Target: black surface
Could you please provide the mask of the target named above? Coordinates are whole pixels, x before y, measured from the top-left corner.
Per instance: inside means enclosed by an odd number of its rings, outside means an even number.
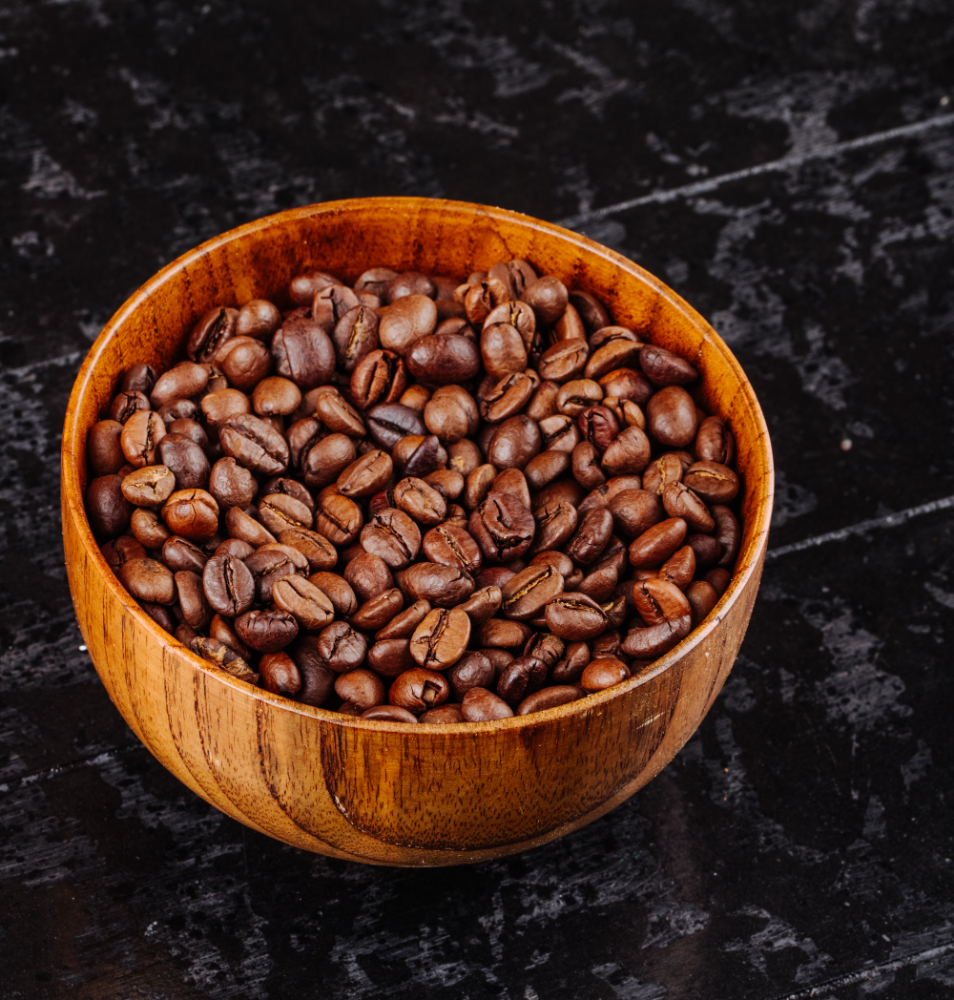
[[[0,6],[0,327],[2,459],[0,463],[0,997],[125,998],[394,997],[641,1000],[696,998],[940,998],[954,995],[954,872],[951,630],[954,626],[954,506],[895,520],[884,516],[954,495],[954,7],[946,0],[806,0],[795,2],[544,0],[517,5],[453,1],[328,4],[114,0],[10,0]],[[484,201],[571,223],[657,272],[709,318],[732,345],[756,386],[772,431],[780,479],[771,558],[743,652],[717,705],[676,761],[635,798],[583,831],[513,859],[451,871],[380,870],[305,855],[241,828],[183,789],[137,744],[107,699],[84,652],[67,592],[58,524],[58,442],[68,389],[90,341],[127,295],[169,259],[208,237],[261,214],[312,201],[392,192]],[[792,544],[879,517],[877,526],[793,552]]]

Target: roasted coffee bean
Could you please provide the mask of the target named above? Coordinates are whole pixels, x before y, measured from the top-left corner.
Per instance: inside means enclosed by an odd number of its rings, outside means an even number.
[[[376,721],[382,721],[409,724],[418,722],[417,717],[407,710],[396,705],[377,705],[365,710],[360,714],[360,718]]]
[[[470,641],[471,631],[471,622],[467,614],[458,608],[447,609],[434,607],[425,617],[414,631],[410,644],[410,652],[416,662],[429,670],[445,670],[459,660]]]
[[[170,532],[156,512],[152,510],[142,509],[133,510],[130,522],[130,529],[137,540],[145,547],[151,549],[161,548],[164,543],[170,536]],[[721,546],[718,552],[721,556]]]
[[[458,385],[448,385],[444,384],[437,389],[426,403],[423,410],[424,422],[427,430],[438,438],[445,445],[459,441],[475,430],[479,423],[479,415],[477,405],[472,396]]]
[[[203,540],[212,537],[218,528],[219,506],[212,495],[201,489],[187,489],[173,492],[164,503],[162,515],[169,529],[174,533],[191,540]]]
[[[432,299],[427,296],[418,294],[410,294],[403,297],[385,307],[380,311],[378,333],[380,343],[383,348],[404,356],[418,340],[433,333],[437,325],[437,309]]]
[[[576,446],[581,440],[580,429],[573,419],[567,416],[558,414],[541,420],[539,427],[541,438],[541,446],[543,450],[554,450],[563,451],[571,455]]]
[[[174,634],[180,627],[190,643],[197,634],[192,628],[184,623],[180,626],[176,626],[176,619],[170,609],[162,605],[146,601],[140,601],[140,606],[153,621],[166,631]]]
[[[123,426],[120,438],[120,445],[126,461],[134,467],[139,468],[157,463],[158,446],[166,431],[164,422],[158,414],[150,410],[140,410],[131,416]]]
[[[629,547],[629,562],[638,569],[659,567],[683,545],[687,532],[687,523],[683,518],[671,517],[650,527],[636,538]]]
[[[568,303],[563,314],[554,324],[551,334],[551,338],[556,341],[586,338],[586,329],[574,306]]]
[[[500,378],[480,402],[480,415],[490,423],[499,423],[516,414],[527,405],[538,383],[538,379],[531,370],[509,372]]]
[[[259,661],[258,668],[261,675],[261,686],[272,693],[290,696],[295,696],[302,688],[302,678],[296,663],[287,653],[281,652],[265,653]]]
[[[378,349],[378,318],[373,309],[359,303],[345,313],[336,323],[332,337],[338,363],[344,372],[352,374],[358,363],[365,357]]]
[[[577,338],[558,342],[544,351],[538,363],[538,371],[541,379],[558,383],[566,383],[578,378],[583,374],[589,355],[589,348],[585,339]],[[555,396],[553,402],[555,407]]]
[[[127,462],[121,443],[121,438],[124,428],[120,423],[112,420],[102,420],[92,426],[87,442],[87,455],[91,471],[94,476],[112,475]]]
[[[394,678],[412,668],[416,665],[410,652],[410,640],[406,638],[378,640],[368,651],[367,658],[368,665],[383,677]]]
[[[289,378],[299,387],[307,390],[328,383],[334,370],[335,362],[335,350],[328,335],[319,323],[309,319],[287,319],[272,339],[271,352],[275,361],[275,369],[279,375]]]
[[[172,400],[189,398],[197,395],[205,389],[209,379],[209,368],[202,364],[196,364],[190,361],[183,361],[169,369],[157,379],[150,394],[152,405],[157,409]]]
[[[655,440],[668,447],[682,448],[690,444],[695,440],[697,428],[696,406],[686,390],[677,385],[668,385],[654,394],[647,404],[646,415],[649,431]]]
[[[275,537],[262,525],[243,510],[237,507],[227,509],[224,517],[226,530],[230,537],[242,540],[255,548],[267,543],[276,541]]]
[[[407,385],[407,370],[403,358],[395,352],[383,350],[373,350],[359,360],[355,366],[351,378],[350,387],[352,398],[359,409],[366,411],[377,406],[397,403]]]
[[[546,680],[547,666],[543,661],[533,656],[520,656],[511,661],[500,675],[496,688],[496,694],[512,707],[516,707],[529,695],[542,688]]]
[[[651,660],[667,652],[678,644],[691,631],[691,615],[687,614],[683,617],[673,620],[667,620],[657,625],[641,628],[633,628],[629,630],[621,646],[622,654],[641,660]]]
[[[565,655],[551,670],[549,679],[553,684],[564,685],[574,684],[578,682],[591,657],[589,646],[584,642],[574,642],[567,645]]]
[[[423,415],[426,406],[432,395],[429,389],[418,383],[413,383],[402,392],[397,402]]]
[[[220,667],[233,676],[240,680],[254,684],[259,679],[259,675],[253,671],[246,660],[235,653],[232,649],[215,639],[202,636],[197,636],[192,639],[189,647],[191,651],[210,663]]]
[[[416,563],[399,573],[399,583],[402,589],[415,600],[427,600],[433,605],[439,608],[451,608],[466,601],[475,590],[474,579],[468,573],[453,566],[444,566],[431,563]]]
[[[721,598],[714,587],[708,582],[704,580],[698,580],[689,584],[686,590],[686,596],[691,608],[692,627],[696,628],[703,622]]]
[[[278,376],[274,376],[263,379],[255,387],[252,394],[252,403],[254,412],[260,416],[287,415],[293,413],[299,406],[301,402],[301,392],[297,385],[289,379]]]
[[[310,631],[317,631],[332,621],[334,614],[334,606],[330,600],[321,590],[306,579],[296,575],[288,575],[272,585],[272,599],[277,607],[293,616],[301,628]]]
[[[571,469],[571,456],[565,452],[549,450],[536,455],[524,468],[524,474],[528,483],[535,491],[543,488]],[[578,444],[573,454],[582,446]]]
[[[252,574],[243,561],[231,556],[215,556],[206,563],[202,572],[203,588],[207,601],[214,612],[234,618],[243,614],[251,608],[255,598],[255,582]]]
[[[343,576],[361,601],[367,601],[394,586],[394,580],[388,565],[379,556],[366,551],[362,551],[346,565]]]
[[[459,498],[464,489],[464,477],[454,469],[438,469],[424,477],[424,482],[435,489],[445,500],[453,500]],[[448,516],[451,516],[451,505],[448,505]]]
[[[251,658],[251,654],[235,633],[229,620],[218,614],[214,614],[209,625],[209,633],[212,638],[222,643],[231,649],[239,656],[247,661]]]
[[[590,662],[586,667],[581,675],[580,684],[585,690],[590,692],[601,691],[620,683],[630,676],[630,670],[622,661],[615,657],[609,656],[603,656]]]
[[[619,423],[611,410],[604,406],[599,405],[587,407],[580,412],[577,421],[583,439],[594,445],[601,452],[605,451],[617,438],[620,430]]]
[[[422,723],[442,725],[460,723],[465,721],[459,704],[451,704],[447,703],[436,708],[431,709],[421,715],[417,721]]]
[[[173,573],[161,563],[147,557],[126,560],[119,568],[118,575],[120,580],[132,596],[139,600],[165,605],[172,605],[176,600],[176,588]]]
[[[310,306],[315,296],[322,288],[332,285],[339,284],[338,279],[331,275],[315,269],[309,269],[299,274],[291,280],[289,287],[289,294],[293,302],[300,306]]]
[[[575,563],[584,566],[588,566],[599,558],[609,542],[612,533],[614,522],[611,512],[606,508],[593,508],[584,515],[575,533],[566,548],[566,552]]]
[[[578,522],[577,509],[569,502],[563,501],[536,508],[533,515],[536,519],[535,537],[531,546],[525,550],[531,555],[547,550],[559,548],[571,537],[577,528]]]
[[[574,449],[572,453],[571,464],[573,476],[581,486],[587,489],[593,489],[604,484],[607,478],[600,467],[601,455],[597,448],[588,441],[581,441]]]
[[[580,290],[571,290],[569,294],[569,301],[576,309],[588,333],[592,333],[610,324],[610,318],[605,308],[597,298],[588,292]]]
[[[639,340],[632,331],[621,327],[606,327],[590,338],[590,348],[591,352],[584,371],[587,378],[598,379],[613,371],[637,364],[644,345]]]
[[[604,394],[600,385],[595,381],[588,379],[577,379],[565,384],[559,389],[556,399],[556,407],[559,413],[573,417],[578,417],[586,408],[600,404]]]
[[[363,603],[351,617],[351,623],[354,627],[363,631],[376,632],[391,620],[404,607],[404,596],[401,590],[394,588],[390,588]]]
[[[288,468],[289,456],[288,446],[283,436],[264,420],[251,414],[243,414],[228,418],[220,428],[220,441],[226,454],[254,473],[273,476],[282,474]]]
[[[253,547],[240,539],[228,538],[221,542],[213,552],[213,556],[231,555],[239,559],[244,560],[255,551]]]
[[[479,571],[482,561],[482,553],[475,540],[464,527],[451,523],[446,523],[429,530],[423,538],[423,551],[428,560],[434,563],[464,570],[472,575]]]
[[[277,537],[281,532],[291,529],[311,529],[313,518],[310,510],[304,503],[292,496],[282,493],[275,493],[262,498],[259,504],[259,516],[264,526]]]
[[[207,363],[211,361],[220,347],[236,334],[238,310],[232,308],[218,307],[208,311],[199,321],[193,329],[187,345],[188,356],[193,362]]]
[[[563,657],[567,646],[562,639],[551,633],[534,633],[527,641],[522,650],[524,656],[532,656],[542,660],[549,670]]]
[[[684,591],[694,577],[696,570],[696,558],[693,548],[687,544],[678,550],[664,563],[659,572],[660,579],[670,582]]]
[[[317,441],[303,453],[301,463],[303,477],[306,484],[314,488],[321,488],[335,481],[343,471],[357,459],[357,453],[353,441],[345,434],[335,433]]]
[[[315,648],[325,666],[336,673],[343,673],[354,670],[364,662],[367,651],[367,642],[364,636],[342,621],[335,621],[322,629],[318,636]]]
[[[615,524],[622,533],[629,537],[640,536],[650,528],[662,521],[665,516],[665,512],[661,499],[654,493],[639,489],[625,489],[615,494],[609,502],[607,508],[613,516]]]
[[[286,576],[300,574],[302,571],[291,554],[293,551],[300,559],[300,554],[295,550],[273,543],[260,547],[245,560],[245,564],[252,574],[256,588],[256,596],[260,602],[265,603],[272,601],[272,588],[278,581]]]
[[[149,396],[157,378],[157,372],[148,364],[140,362],[134,364],[125,370],[119,388],[123,392],[139,391]]]
[[[648,625],[653,626],[668,621],[674,621],[690,613],[690,607],[687,598],[677,586],[659,577],[636,582],[633,587],[633,602],[637,611]]]
[[[715,522],[704,502],[683,482],[674,482],[665,487],[662,496],[663,503],[667,513],[672,517],[683,518],[694,531],[706,533],[711,532],[715,526]]]
[[[109,417],[114,421],[123,424],[138,411],[151,409],[150,401],[144,393],[139,391],[121,391],[114,399],[109,410]]]
[[[509,650],[522,647],[533,633],[532,629],[523,623],[497,618],[491,618],[480,626],[475,644],[484,649],[504,649]]]
[[[602,462],[603,471],[610,477],[642,473],[649,461],[651,452],[650,440],[638,426],[629,426],[623,430],[604,452]]]
[[[711,509],[711,513],[715,521],[715,534],[723,549],[718,565],[723,567],[733,565],[737,556],[741,540],[741,528],[737,518],[730,508],[722,505],[714,505]]]
[[[317,636],[304,636],[289,648],[289,653],[298,668],[301,679],[301,686],[298,699],[302,703],[319,707],[324,705],[332,694],[337,674],[328,667],[324,658],[317,651]]]
[[[577,687],[569,685],[554,685],[537,691],[527,696],[517,707],[516,715],[521,716],[538,712],[570,703],[581,698],[581,692]]]
[[[251,391],[259,381],[269,375],[273,368],[273,356],[266,345],[256,338],[236,336],[225,342],[216,353],[213,364],[227,377],[229,387],[244,392]]]
[[[417,557],[421,547],[421,537],[420,530],[413,520],[404,512],[395,508],[387,508],[370,520],[361,530],[361,544],[365,550],[378,556],[392,569],[402,569],[407,566]]]
[[[167,467],[173,476],[176,489],[204,488],[208,486],[210,475],[210,464],[203,448],[191,439],[180,434],[167,432],[159,442],[158,454],[163,465]]]
[[[436,435],[408,435],[396,442],[392,450],[393,460],[400,475],[422,478],[439,469],[446,467],[447,454]]]
[[[330,334],[342,318],[353,309],[360,307],[361,303],[356,293],[351,288],[338,283],[324,287],[315,294],[311,304],[311,319]]]
[[[409,408],[397,403],[382,403],[371,408],[367,414],[367,429],[375,441],[382,449],[392,449],[400,439],[409,435],[423,435],[426,429],[420,414]]]
[[[531,504],[531,498],[529,486],[524,472],[515,468],[509,468],[499,473],[494,479],[490,492],[495,493],[509,493],[529,509]]]
[[[432,670],[419,667],[415,667],[399,675],[394,681],[388,694],[388,699],[391,704],[416,714],[420,714],[447,701],[450,694],[450,687],[446,679],[440,674]]]
[[[356,499],[368,497],[382,489],[392,476],[393,468],[391,457],[381,450],[375,449],[362,455],[341,472],[337,480],[338,489],[343,495]]]
[[[493,585],[487,585],[474,592],[468,599],[458,606],[460,610],[466,613],[474,625],[480,625],[489,619],[500,609],[502,602],[502,593],[500,587]]]
[[[157,506],[165,502],[172,493],[176,485],[175,475],[164,465],[153,465],[137,469],[122,479],[122,494],[130,503],[139,506]]]
[[[432,384],[449,385],[467,381],[475,377],[480,369],[481,357],[475,343],[468,338],[454,334],[432,334],[417,339],[410,347],[406,354],[406,363],[409,370],[414,376]]]
[[[687,536],[686,543],[693,549],[697,567],[701,569],[707,569],[717,564],[722,555],[723,550],[720,542],[713,535],[694,533]]]
[[[265,340],[269,338],[278,328],[281,324],[281,314],[277,307],[270,301],[262,299],[252,299],[244,304],[238,311],[235,324],[235,335],[252,337]]]
[[[247,395],[237,389],[226,388],[204,396],[201,403],[201,412],[207,424],[214,433],[231,418],[251,413],[251,401]]]
[[[493,721],[513,717],[513,710],[505,701],[496,694],[486,689],[477,687],[466,692],[461,703],[461,714],[464,721],[469,722],[482,722]]]
[[[685,473],[684,483],[706,502],[724,505],[731,502],[737,495],[739,488],[739,478],[727,465],[709,461],[700,461],[692,465]]]
[[[419,600],[398,613],[376,633],[375,638],[380,641],[395,639],[410,639],[417,627],[432,609],[430,603],[425,600]]]
[[[605,397],[615,397],[631,402],[643,407],[656,389],[642,372],[632,368],[618,368],[600,377],[599,382]]]
[[[359,604],[357,597],[349,584],[338,574],[325,571],[319,571],[308,577],[309,581],[323,591],[333,603],[337,616],[348,618],[356,612]]]
[[[314,522],[314,530],[323,535],[335,545],[348,545],[355,541],[362,529],[363,519],[360,507],[352,500],[340,494],[325,495],[326,490],[317,498]]]
[[[447,679],[453,696],[459,703],[467,692],[473,688],[495,688],[497,679],[494,667],[490,660],[483,652],[469,652],[462,656],[448,672]]]
[[[563,575],[550,564],[530,566],[515,575],[501,588],[502,594],[501,611],[505,617],[525,621],[540,616],[548,602],[564,590],[564,580]]]
[[[650,463],[645,470],[642,477],[644,489],[661,496],[665,488],[672,483],[681,481],[683,474],[682,464],[674,453],[667,452]]]
[[[548,629],[559,637],[572,642],[592,639],[601,634],[608,626],[608,620],[601,606],[583,593],[562,593],[547,604],[545,615]]]
[[[640,353],[639,358],[641,368],[653,384],[658,386],[685,385],[698,378],[698,372],[690,363],[677,355],[657,345],[647,344]]]
[[[558,279],[552,276],[543,276],[527,284],[521,297],[533,310],[540,322],[547,325],[555,324],[563,314],[569,301],[569,296],[565,285]]]
[[[279,610],[265,611],[251,610],[237,617],[235,621],[235,629],[242,642],[253,650],[263,653],[277,652],[283,649],[293,641],[298,633],[298,625],[292,614]]]
[[[198,574],[189,570],[177,572],[174,577],[177,597],[186,623],[194,629],[201,629],[207,626],[212,616],[212,610],[204,594],[202,577]]]
[[[699,461],[713,462],[728,466],[733,460],[735,453],[735,447],[734,436],[723,418],[716,416],[708,416],[700,423],[695,443],[695,451]]]
[[[481,547],[486,558],[491,561],[506,562],[523,555],[533,542],[536,526],[533,515],[527,507],[511,494],[503,493],[499,494],[491,493],[474,511],[469,520],[469,532]]]
[[[340,711],[358,715],[375,706],[382,705],[386,697],[385,687],[381,679],[372,671],[365,669],[357,669],[340,675],[335,682],[335,691],[344,703]]]
[[[209,558],[203,549],[190,540],[172,534],[164,542],[161,549],[161,559],[174,572],[189,570],[199,573],[203,572]]]
[[[415,477],[406,477],[396,484],[393,491],[394,501],[398,509],[420,524],[429,526],[438,524],[446,517],[447,505],[442,495],[422,480]]]

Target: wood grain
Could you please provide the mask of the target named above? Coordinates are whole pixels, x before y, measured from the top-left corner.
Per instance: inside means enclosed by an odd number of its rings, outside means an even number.
[[[65,420],[62,456],[62,516],[67,570],[79,623],[94,664],[112,700],[136,734],[164,766],[203,799],[239,821],[295,846],[333,856],[386,865],[446,865],[483,860],[535,847],[590,822],[630,796],[668,764],[699,724],[723,685],[743,639],[759,583],[772,505],[773,467],[767,428],[751,386],[723,341],[696,312],[661,282],[622,256],[571,232],[515,213],[466,203],[414,198],[377,198],[314,205],[263,219],[213,239],[161,270],[123,305],[94,344],[76,381]],[[412,727],[354,719],[297,704],[244,684],[193,655],[140,610],[103,561],[83,511],[86,436],[113,393],[121,370],[137,360],[164,367],[179,356],[191,327],[210,306],[263,296],[285,304],[284,289],[296,272],[314,266],[352,281],[370,265],[462,276],[513,256],[526,258],[539,270],[601,297],[616,320],[696,363],[704,374],[699,397],[709,411],[728,418],[737,438],[744,527],[739,559],[730,588],[704,624],[650,668],[616,688],[537,715],[484,724]]]

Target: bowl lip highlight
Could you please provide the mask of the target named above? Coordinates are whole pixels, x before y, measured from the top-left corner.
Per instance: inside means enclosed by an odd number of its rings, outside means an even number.
[[[391,732],[425,738],[466,734],[484,734],[549,723],[581,712],[598,710],[612,699],[625,696],[670,668],[717,629],[728,610],[736,603],[752,576],[760,571],[767,545],[774,495],[774,461],[767,425],[755,391],[735,356],[711,325],[674,291],[642,267],[617,252],[571,230],[510,210],[467,202],[434,198],[381,196],[317,203],[265,216],[215,236],[171,261],[140,286],[115,312],[91,346],[74,383],[66,410],[61,451],[62,515],[71,517],[88,559],[104,579],[111,593],[163,648],[186,658],[190,665],[211,680],[233,687],[235,691],[266,705],[335,726],[374,733]],[[241,681],[199,657],[154,621],[129,594],[104,559],[87,519],[80,482],[86,454],[77,416],[83,396],[90,390],[93,372],[119,328],[184,267],[243,236],[275,228],[293,220],[317,220],[326,215],[340,215],[371,208],[383,213],[402,210],[411,217],[427,206],[437,209],[441,218],[459,212],[518,225],[549,238],[556,238],[588,255],[599,257],[644,283],[701,333],[732,371],[758,423],[759,433],[754,447],[764,468],[757,482],[746,487],[761,490],[754,498],[753,525],[743,525],[743,541],[748,528],[750,541],[739,553],[729,586],[704,622],[666,654],[618,685],[543,711],[490,722],[413,725],[354,717],[297,702]]]

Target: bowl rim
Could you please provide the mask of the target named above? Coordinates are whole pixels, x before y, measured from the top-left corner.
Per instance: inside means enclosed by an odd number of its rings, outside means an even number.
[[[760,572],[766,548],[774,497],[774,460],[767,424],[753,387],[735,356],[711,325],[678,294],[631,259],[572,230],[511,210],[464,201],[408,196],[378,196],[316,203],[264,216],[213,237],[169,262],[132,293],[107,322],[89,350],[74,381],[65,416],[61,452],[62,505],[71,517],[87,556],[117,600],[164,647],[186,657],[191,666],[208,677],[266,705],[346,729],[437,737],[441,735],[489,733],[538,725],[599,708],[614,699],[625,696],[666,671],[690,651],[704,642],[718,627],[754,575]],[[130,595],[105,560],[89,524],[84,507],[80,465],[86,462],[85,442],[81,442],[77,416],[83,396],[90,388],[94,370],[121,325],[182,268],[199,261],[212,251],[246,235],[279,226],[284,222],[346,213],[370,207],[385,212],[402,211],[416,214],[427,205],[438,209],[442,218],[453,212],[479,213],[483,218],[517,224],[601,258],[645,283],[701,333],[733,372],[759,424],[757,447],[764,459],[763,492],[756,499],[749,544],[740,550],[728,588],[704,621],[672,649],[620,684],[562,705],[512,718],[482,722],[408,724],[355,717],[297,702],[244,682],[201,658],[155,622]]]

